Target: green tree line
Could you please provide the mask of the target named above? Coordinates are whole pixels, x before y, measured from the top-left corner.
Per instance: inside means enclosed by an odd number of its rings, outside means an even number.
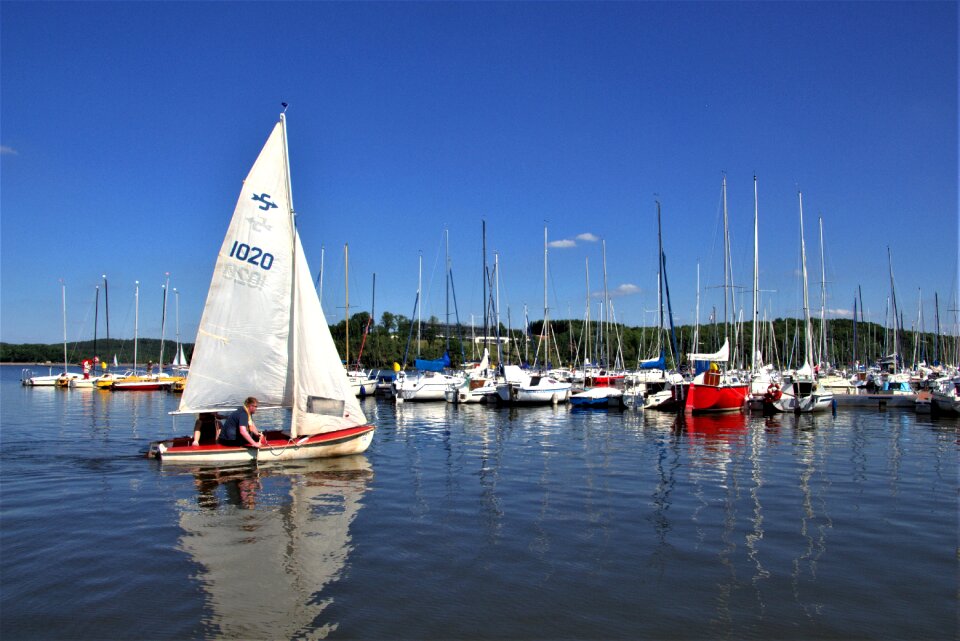
[[[659,328],[590,324],[589,329],[583,320],[551,320],[549,357],[542,344],[543,321],[532,322],[527,331],[502,325],[489,329],[489,336],[508,340],[501,344],[502,361],[510,363],[549,363],[552,367],[582,365],[585,353],[592,363],[633,368],[639,360],[659,356],[658,344],[666,353],[668,367],[676,367],[668,329],[661,335]],[[395,361],[410,369],[415,358],[437,359],[447,351],[454,367],[481,358],[483,327],[449,326],[432,317],[417,327],[415,320],[385,311],[377,324],[366,311],[351,316],[348,329],[345,320],[329,327],[342,358],[364,367],[389,368]],[[826,362],[845,367],[856,361],[869,364],[894,351],[894,332],[874,323],[858,323],[854,340],[854,322],[848,319],[826,320]],[[679,363],[685,363],[687,353],[716,351],[728,335],[735,364],[749,366],[753,327],[748,323],[739,328],[710,323],[699,327],[699,340],[694,344],[695,326],[678,326],[675,331]],[[785,368],[802,365],[804,339],[799,319],[782,318],[761,324],[758,341],[763,360]],[[896,338],[904,364],[943,362],[957,364],[958,337],[902,330]],[[120,363],[133,363],[133,340],[100,339],[94,352],[93,341],[81,341],[67,345],[67,360],[71,365],[96,356],[111,363],[115,354]],[[0,343],[0,363],[63,363],[63,344],[20,344]],[[160,362],[160,339],[140,338],[136,356],[139,364]],[[822,329],[818,320],[813,323],[814,356],[820,357]],[[164,340],[163,363],[168,364],[175,355],[175,342]],[[495,340],[489,343],[492,363],[499,359]],[[182,344],[188,360],[192,358],[193,343]],[[349,351],[344,347],[349,332]]]

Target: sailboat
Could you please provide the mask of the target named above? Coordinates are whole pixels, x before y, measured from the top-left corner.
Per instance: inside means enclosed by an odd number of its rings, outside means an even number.
[[[107,385],[112,391],[145,391],[168,390],[173,384],[173,379],[162,376],[162,362],[160,366],[160,374],[154,375],[152,371],[152,364],[145,373],[137,369],[139,309],[139,281],[135,281],[135,288],[134,362],[132,370],[119,379],[106,379],[102,382],[98,382],[98,386]],[[162,339],[161,337],[161,361],[162,359]]]
[[[359,397],[371,396],[375,394],[377,381],[374,377],[360,367],[360,359],[362,355],[362,346],[361,350],[361,356],[358,356],[356,367],[350,370],[349,331],[350,324],[349,305],[349,274],[348,245],[344,244],[345,285],[345,364],[347,368],[347,376],[354,394]],[[372,314],[365,327],[364,342],[372,320]]]
[[[42,376],[33,376],[29,370],[25,370],[21,381],[24,386],[69,387],[69,381],[80,377],[78,373],[68,371],[67,340],[66,305],[65,300],[65,283],[61,278],[60,282],[61,286],[63,328],[63,347],[64,353],[63,372],[59,374],[50,373]]]
[[[213,444],[192,446],[190,436],[152,443],[148,454],[169,463],[277,461],[349,455],[366,451],[374,433],[353,393],[323,313],[294,221],[285,117],[283,113],[246,178],[217,260],[197,334],[190,373],[176,414],[234,411],[248,396],[257,397],[262,412],[282,408],[290,411],[289,431],[265,430],[266,443],[259,448]]]
[[[749,384],[741,380],[726,368],[726,364],[729,360],[729,340],[725,337],[723,345],[716,353],[700,353],[688,354],[688,361],[692,363],[709,363],[708,369],[699,372],[690,384],[686,401],[686,411],[694,413],[734,412],[743,410],[749,396]],[[728,220],[726,198],[726,180],[725,175],[722,184],[724,235],[724,323],[726,331],[727,319],[727,290],[730,286],[729,245]]]
[[[554,404],[567,402],[572,394],[572,383],[559,380],[548,372],[551,341],[547,292],[548,264],[548,245],[547,227],[544,231],[544,319],[542,329],[542,343],[544,347],[544,365],[542,374],[532,374],[515,365],[502,365],[503,383],[497,385],[497,397],[501,403],[515,405]]]
[[[672,310],[669,300],[669,290],[666,277],[666,257],[663,250],[661,216],[661,204],[657,199],[658,251],[658,308],[659,316],[656,347],[654,351],[660,355],[637,362],[637,371],[630,375],[631,390],[625,394],[627,405],[636,408],[675,411],[683,408],[686,391],[682,375],[675,371],[668,371],[666,364],[666,353],[664,345],[668,344],[672,351],[671,354],[676,364],[678,351],[672,313],[669,314],[670,326],[670,343],[665,342],[666,331],[664,320],[664,300],[667,300],[668,308]]]
[[[800,218],[800,237],[803,289],[803,301],[805,340],[804,365],[794,373],[784,376],[784,383],[781,396],[774,403],[774,407],[780,412],[807,413],[827,410],[832,407],[834,396],[821,387],[811,364],[814,360],[813,343],[808,294],[808,278],[803,227],[802,194],[799,194]]]
[[[179,307],[179,291],[174,287],[175,303],[175,321],[176,341],[175,356],[171,364],[172,369],[176,372],[182,374],[186,373],[189,369],[189,363],[183,351],[183,345],[180,340]],[[179,385],[180,391],[182,391],[183,383]],[[175,390],[179,386],[175,384],[174,386]]]

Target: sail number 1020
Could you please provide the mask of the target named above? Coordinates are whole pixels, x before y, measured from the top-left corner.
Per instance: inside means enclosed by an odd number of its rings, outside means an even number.
[[[274,260],[274,256],[268,252],[264,252],[261,248],[235,241],[230,251],[229,256],[250,264],[258,266],[264,270],[270,270]]]

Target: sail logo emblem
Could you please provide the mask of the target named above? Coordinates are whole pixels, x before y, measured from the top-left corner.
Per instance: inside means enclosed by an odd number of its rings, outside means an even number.
[[[272,208],[277,208],[277,205],[269,200],[271,195],[264,193],[258,195],[254,194],[251,199],[262,203],[259,209],[266,211]]]

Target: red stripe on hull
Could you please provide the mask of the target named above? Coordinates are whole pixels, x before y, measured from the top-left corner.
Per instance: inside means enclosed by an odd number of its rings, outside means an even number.
[[[308,458],[331,455],[336,456],[362,452],[366,446],[356,451],[344,451],[336,446],[347,444],[354,440],[363,438],[375,429],[372,425],[364,425],[291,440],[288,434],[278,431],[267,431],[265,435],[267,443],[258,450],[240,446],[226,446],[215,443],[192,447],[192,437],[180,437],[153,444],[149,456],[158,455],[161,459],[198,462],[209,461],[227,462],[231,460],[270,461],[272,456],[282,456],[289,451],[295,451],[295,458]],[[154,444],[165,446],[156,451],[153,448]],[[327,450],[333,454],[323,454]],[[306,454],[307,450],[314,454]]]
[[[742,410],[749,392],[748,385],[721,386],[701,385],[691,383],[687,392],[686,411],[697,413],[733,412]]]

